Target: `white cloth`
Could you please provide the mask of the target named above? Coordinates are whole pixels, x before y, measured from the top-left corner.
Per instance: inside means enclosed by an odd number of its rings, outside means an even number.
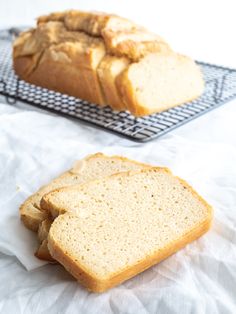
[[[0,104],[0,284],[0,313],[140,313],[236,313],[236,138],[236,102],[232,102],[154,141],[144,144],[139,144],[93,128],[80,123],[28,107],[21,108]],[[32,256],[37,244],[35,234],[23,227],[19,219],[18,208],[27,196],[61,172],[71,167],[74,161],[90,153],[100,151],[109,154],[121,154],[145,162],[170,167],[173,172],[187,180],[215,208],[215,217],[211,231],[173,256],[123,284],[103,294],[89,293],[73,280],[71,276],[59,266],[45,265]]]

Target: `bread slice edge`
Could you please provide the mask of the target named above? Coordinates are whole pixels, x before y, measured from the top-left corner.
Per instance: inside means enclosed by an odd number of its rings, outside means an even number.
[[[185,235],[173,242],[168,245],[162,249],[156,252],[152,255],[147,257],[131,267],[125,269],[121,272],[115,273],[109,278],[98,278],[92,274],[89,270],[87,270],[81,265],[77,264],[67,255],[63,251],[57,244],[52,235],[52,229],[50,229],[48,240],[48,248],[50,253],[52,257],[65,267],[65,269],[69,272],[83,285],[90,291],[95,292],[103,292],[121,283],[142,272],[152,266],[160,262],[173,254],[177,251],[184,247],[188,244],[197,239],[208,231],[211,225],[212,217],[210,213],[203,222],[199,224]],[[70,213],[66,213],[63,215],[73,215]],[[60,219],[60,215],[59,217],[55,219]]]

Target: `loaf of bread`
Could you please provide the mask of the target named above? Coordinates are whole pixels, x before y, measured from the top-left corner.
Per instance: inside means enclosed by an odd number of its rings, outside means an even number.
[[[132,277],[159,262],[202,235],[209,229],[212,218],[212,209],[186,182],[172,175],[168,169],[162,168],[150,168],[134,172],[130,172],[118,174],[76,186],[62,188],[51,192],[43,197],[43,202],[52,212],[54,216],[59,215],[51,225],[48,238],[48,247],[52,257],[60,263],[82,284],[91,291],[102,292]]]
[[[120,111],[128,110],[132,115],[141,116],[162,111],[196,98],[203,92],[204,84],[200,70],[193,60],[173,52],[169,45],[159,36],[151,33],[142,27],[126,19],[113,15],[101,13],[74,11],[60,12],[38,18],[37,27],[23,33],[15,40],[13,48],[13,63],[16,74],[22,79],[30,83],[77,97],[102,106],[109,105],[115,110]]]

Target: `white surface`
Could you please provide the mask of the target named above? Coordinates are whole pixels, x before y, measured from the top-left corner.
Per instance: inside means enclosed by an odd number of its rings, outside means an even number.
[[[0,105],[0,203],[1,212],[0,231],[0,270],[0,282],[5,284],[0,284],[0,313],[7,313],[161,313],[236,313],[236,307],[236,202],[235,198],[236,186],[236,129],[235,118],[236,110],[234,101],[194,121],[155,141],[144,144],[137,144],[60,117],[34,111],[31,107],[19,109],[6,105]],[[188,180],[215,208],[215,218],[211,232],[160,264],[119,286],[103,294],[88,293],[79,285],[59,266],[51,266],[38,262],[32,255],[36,245],[34,234],[24,228],[19,221],[18,207],[30,193],[62,171],[70,167],[74,160],[80,158],[86,154],[98,151],[102,151],[109,154],[120,154],[146,162],[170,167],[174,173]]]
[[[200,313],[236,313],[236,164],[236,100],[150,143],[138,144],[69,120],[51,115],[27,106],[18,108],[0,104],[0,296],[0,314],[24,313],[142,313]],[[33,257],[36,241],[33,234],[21,225],[18,215],[18,207],[26,197],[44,183],[71,166],[74,160],[95,151],[101,151],[111,154],[120,154],[146,162],[170,167],[174,173],[189,181],[203,197],[214,206],[215,212],[214,224],[210,232],[202,238],[155,267],[104,294],[99,295],[86,292],[63,270],[58,266],[44,265]],[[235,22],[234,1],[227,0],[223,1],[139,1],[58,1],[0,0],[0,27],[33,23],[33,18],[48,11],[61,10],[67,8],[98,9],[122,14],[150,27],[168,39],[176,49],[199,59],[236,67]]]

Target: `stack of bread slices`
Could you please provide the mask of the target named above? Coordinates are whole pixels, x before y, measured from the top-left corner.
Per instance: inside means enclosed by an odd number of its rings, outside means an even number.
[[[35,254],[38,258],[54,263],[59,262],[83,285],[88,289],[95,292],[102,292],[130,278],[169,256],[203,234],[209,229],[212,218],[212,209],[186,182],[175,176],[166,168],[156,167],[134,161],[118,156],[109,157],[97,152],[75,163],[74,167],[40,189],[26,200],[20,208],[21,219],[27,228],[38,233],[39,246]]]
[[[150,32],[144,28],[124,18],[109,14],[93,12],[69,11],[60,13],[55,13],[38,18],[37,27],[23,33],[15,40],[13,48],[13,63],[16,74],[27,82],[77,97],[102,106],[107,105],[117,111],[128,111],[135,116],[141,116],[159,112],[197,98],[203,91],[204,85],[201,73],[199,68],[192,59],[174,52],[166,42],[159,36]]]

